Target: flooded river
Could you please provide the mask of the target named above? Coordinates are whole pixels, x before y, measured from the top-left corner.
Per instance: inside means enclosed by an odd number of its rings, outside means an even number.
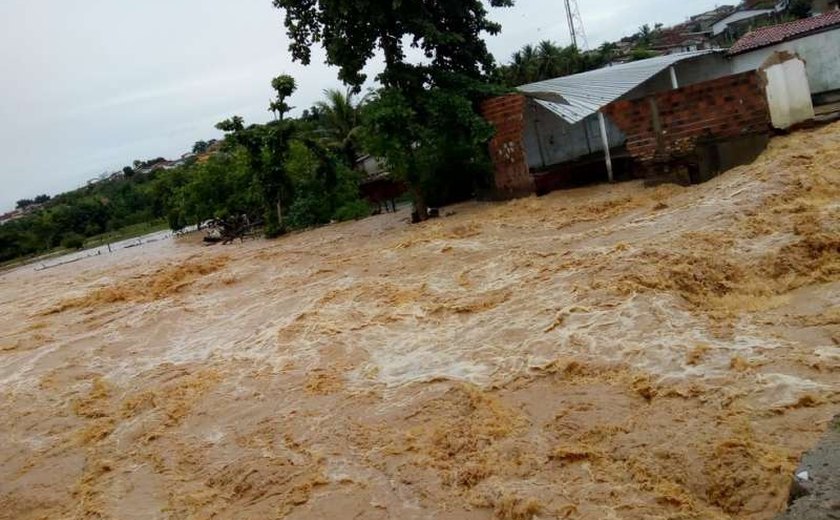
[[[0,275],[0,518],[168,518],[503,519],[770,519],[785,506],[791,475],[801,454],[815,444],[840,406],[840,124],[775,139],[763,157],[701,186],[645,188],[640,182],[597,186],[505,203],[468,203],[451,208],[455,215],[409,227],[407,212],[336,225],[279,239],[205,248],[194,237],[161,240],[41,271],[29,265]]]

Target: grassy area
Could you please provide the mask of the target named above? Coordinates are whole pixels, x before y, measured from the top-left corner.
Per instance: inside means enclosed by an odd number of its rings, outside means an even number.
[[[41,253],[9,260],[0,264],[0,271],[6,270],[32,263],[45,261],[75,252],[75,250],[66,249],[60,246]]]
[[[84,247],[86,249],[98,247],[109,243],[113,243],[168,229],[170,228],[165,220],[158,220],[125,227],[118,230],[90,237],[85,240]]]
[[[137,224],[125,227],[118,230],[90,237],[85,240],[83,249],[91,249],[108,244],[146,235],[152,233],[169,229],[168,223],[164,220],[159,220]],[[37,261],[44,261],[62,256],[76,251],[61,247],[57,247],[48,251],[27,257],[19,258],[0,263],[0,271],[6,270]]]

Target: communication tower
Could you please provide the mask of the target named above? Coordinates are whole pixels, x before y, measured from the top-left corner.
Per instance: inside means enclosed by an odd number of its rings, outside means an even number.
[[[565,5],[568,21],[572,44],[580,50],[585,51],[589,49],[583,22],[578,5],[577,0],[565,0]]]

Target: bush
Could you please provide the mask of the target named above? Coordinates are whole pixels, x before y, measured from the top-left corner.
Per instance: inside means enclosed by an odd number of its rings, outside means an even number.
[[[794,18],[799,19],[810,17],[812,12],[812,7],[811,3],[807,0],[794,0],[789,7],[789,12]]]
[[[71,249],[80,250],[84,248],[84,242],[85,238],[81,235],[73,232],[67,234],[63,237],[61,242],[61,246],[67,249]]]
[[[334,215],[334,219],[339,221],[358,220],[366,217],[370,215],[370,208],[367,202],[358,199],[346,203],[337,209]]]
[[[294,229],[302,229],[317,226],[329,222],[329,217],[327,203],[323,196],[313,191],[301,193],[294,201],[290,207],[287,221],[290,227]]]
[[[281,227],[277,222],[275,218],[269,218],[266,225],[264,229],[264,234],[267,239],[272,239],[277,238],[286,234],[287,230],[285,225]]]

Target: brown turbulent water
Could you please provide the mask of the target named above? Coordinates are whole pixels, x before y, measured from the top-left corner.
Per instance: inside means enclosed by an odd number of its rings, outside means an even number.
[[[785,506],[790,475],[799,456],[816,443],[840,404],[840,124],[776,139],[756,164],[736,169],[703,186],[646,188],[637,183],[593,187],[500,204],[472,203],[455,207],[456,215],[417,226],[407,226],[404,213],[329,227],[276,240],[204,249],[192,240],[162,242],[41,272],[24,267],[0,277],[0,518],[153,518],[514,519],[771,518]]]

